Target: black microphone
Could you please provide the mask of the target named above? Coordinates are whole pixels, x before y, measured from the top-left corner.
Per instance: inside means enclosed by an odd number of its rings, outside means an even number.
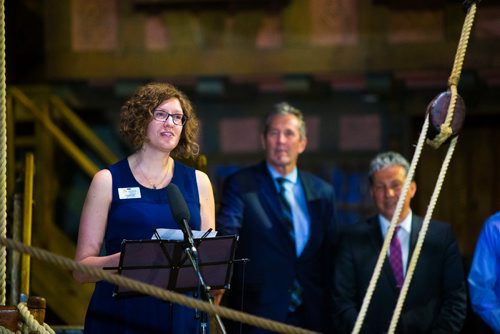
[[[190,218],[190,213],[186,203],[177,185],[170,183],[167,187],[168,198],[171,209],[172,214],[175,221],[180,227],[184,234],[185,240],[190,242],[191,245],[193,245],[193,236],[192,231],[188,223]]]
[[[184,236],[184,242],[189,244],[190,247],[186,247],[185,251],[189,258],[198,277],[199,283],[203,288],[206,300],[213,304],[213,298],[209,291],[210,287],[206,285],[199,267],[198,260],[198,252],[195,246],[192,231],[188,223],[190,217],[190,213],[186,203],[177,185],[170,183],[167,187],[167,193],[169,202],[174,220],[180,226]],[[222,334],[226,334],[225,328],[219,316],[216,315],[217,322]]]

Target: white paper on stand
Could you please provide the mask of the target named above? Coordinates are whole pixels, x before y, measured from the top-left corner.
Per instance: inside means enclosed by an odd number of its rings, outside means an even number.
[[[162,240],[184,240],[184,235],[181,229],[176,229],[158,228],[151,238],[153,240],[158,240],[158,238]],[[217,231],[212,230],[206,235],[207,231],[192,230],[194,240],[195,239],[199,239],[203,237],[207,238],[211,238],[216,237]]]

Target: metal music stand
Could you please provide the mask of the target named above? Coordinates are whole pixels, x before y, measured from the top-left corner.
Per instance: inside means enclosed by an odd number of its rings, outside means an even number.
[[[199,279],[185,251],[185,242],[176,240],[123,240],[119,264],[117,270],[120,275],[162,288],[179,292],[194,291],[199,288]],[[198,253],[200,270],[207,286],[213,289],[229,289],[233,268],[234,257],[237,240],[237,236],[223,236],[219,237],[194,239]],[[113,296],[120,297],[139,295],[136,291],[120,286],[116,286]]]

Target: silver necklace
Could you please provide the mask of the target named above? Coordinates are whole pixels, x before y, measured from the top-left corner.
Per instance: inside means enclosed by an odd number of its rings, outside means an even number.
[[[144,178],[145,178],[151,187],[155,190],[156,190],[158,186],[161,186],[167,177],[169,168],[170,158],[167,162],[166,169],[166,171],[164,175],[160,181],[156,183],[151,182],[151,181],[146,175],[141,166],[141,163],[138,164],[139,170]]]

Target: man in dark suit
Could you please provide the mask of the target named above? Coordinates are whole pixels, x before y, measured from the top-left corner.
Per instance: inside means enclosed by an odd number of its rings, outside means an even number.
[[[354,326],[386,235],[403,187],[409,167],[405,158],[394,152],[386,152],[378,155],[371,161],[369,174],[370,190],[378,214],[364,222],[350,226],[342,231],[335,259],[335,268],[332,293],[333,311],[332,320],[335,324],[339,333],[350,333]],[[466,313],[466,293],[464,273],[458,247],[450,225],[431,220],[398,323],[397,333],[460,333]],[[413,180],[409,187],[392,241],[362,327],[362,333],[383,333],[387,332],[406,272],[424,219],[412,213],[410,206],[410,202],[416,191],[416,185]]]
[[[249,258],[248,264],[236,264],[227,301],[229,307],[256,315],[297,326],[323,332],[327,332],[327,295],[328,265],[335,234],[334,188],[319,178],[297,168],[298,157],[305,150],[307,142],[306,129],[302,112],[286,103],[281,103],[267,116],[262,136],[262,143],[266,153],[266,161],[238,171],[226,180],[217,222],[217,229],[222,234],[235,234],[240,235],[235,258]],[[260,328],[227,322],[228,333],[268,333]]]

